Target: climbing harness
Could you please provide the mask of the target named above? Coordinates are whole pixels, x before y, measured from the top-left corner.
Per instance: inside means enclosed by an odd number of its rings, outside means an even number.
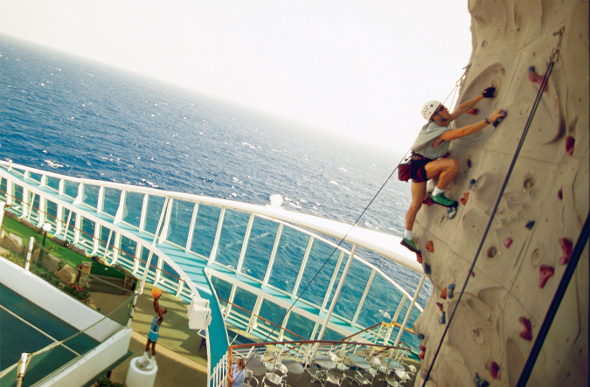
[[[549,61],[547,69],[526,123],[523,132],[500,190],[486,227],[475,255],[457,299],[455,306],[451,312],[435,353],[427,372],[423,375],[424,377],[422,387],[426,385],[448,331],[472,274],[490,229],[501,200],[518,158],[529,130],[531,124],[552,71],[558,57],[564,30],[564,26],[557,32],[553,36],[559,35],[559,39],[556,47],[552,52]]]

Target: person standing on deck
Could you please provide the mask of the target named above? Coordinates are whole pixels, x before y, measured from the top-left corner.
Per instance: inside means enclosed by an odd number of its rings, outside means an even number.
[[[451,114],[443,104],[437,101],[429,101],[422,107],[422,115],[428,122],[421,129],[411,149],[411,172],[412,184],[411,188],[412,200],[405,219],[405,233],[401,244],[413,252],[419,253],[413,238],[412,231],[416,216],[426,197],[427,180],[438,178],[438,182],[432,194],[432,201],[437,204],[448,207],[457,206],[457,202],[448,198],[444,194],[445,187],[453,180],[459,170],[459,163],[456,159],[442,158],[447,154],[451,140],[461,138],[480,131],[488,125],[497,122],[506,116],[506,112],[502,110],[496,110],[490,116],[479,122],[456,129],[450,129],[449,124],[454,120],[471,109],[484,98],[495,98],[495,88],[491,87],[486,89],[479,95],[460,105]]]
[[[138,365],[143,368],[144,367],[148,370],[152,369],[155,363],[156,349],[155,350],[156,345],[159,335],[159,329],[164,319],[164,314],[166,314],[167,310],[166,308],[160,308],[159,303],[159,296],[154,298],[153,304],[156,314],[152,320],[150,330],[149,332],[144,354],[139,361]],[[148,358],[148,354],[150,346],[152,350],[151,357],[152,358]]]

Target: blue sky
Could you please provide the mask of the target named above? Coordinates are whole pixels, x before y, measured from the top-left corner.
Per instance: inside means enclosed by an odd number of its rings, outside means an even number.
[[[471,53],[470,19],[466,1],[417,0],[413,1],[336,1],[280,0],[202,1],[107,0],[98,2],[71,0],[0,0],[0,32],[170,82],[218,98],[392,149],[403,153],[411,144],[423,121],[419,110],[426,100],[446,98],[463,72]]]

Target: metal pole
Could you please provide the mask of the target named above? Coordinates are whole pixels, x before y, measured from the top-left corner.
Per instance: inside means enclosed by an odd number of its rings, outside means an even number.
[[[344,282],[346,278],[352,262],[358,245],[354,245],[351,251],[349,258],[345,267],[341,278],[335,293],[327,315],[317,340],[322,340],[328,325],[330,319],[343,286]],[[314,353],[315,356],[315,350]]]
[[[31,355],[30,353],[22,353],[18,364],[17,372],[16,387],[21,387],[23,382],[26,370],[27,367],[30,361]]]
[[[29,271],[33,247],[34,245],[34,237],[31,237],[29,241],[26,258],[25,267],[24,266],[25,271]]]
[[[426,276],[422,275],[421,279],[415,293],[407,312],[397,337],[394,343],[394,346],[398,346],[405,329],[411,313],[415,304],[424,282]]]

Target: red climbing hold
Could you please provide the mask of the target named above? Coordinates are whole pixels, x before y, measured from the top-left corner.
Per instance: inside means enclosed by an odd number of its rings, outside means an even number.
[[[490,366],[490,372],[491,376],[495,379],[499,379],[500,377],[499,373],[500,371],[499,365],[495,362],[492,362]]]
[[[473,109],[469,109],[466,113],[472,115],[477,115],[479,112],[480,111],[476,108],[471,108]]]
[[[432,241],[427,241],[426,245],[426,249],[427,251],[432,253],[433,251],[434,253],[434,246]]]
[[[519,334],[520,337],[528,341],[532,341],[532,326],[529,320],[523,316],[519,317],[519,322],[520,322],[524,325],[525,329],[521,332]]]
[[[559,238],[559,243],[562,248],[563,254],[559,259],[558,263],[561,265],[564,265],[568,263],[571,257],[573,244],[572,244],[571,240],[570,240],[566,238]]]
[[[563,198],[563,191],[561,186],[558,192],[558,196],[559,200],[562,200]]]
[[[417,262],[421,264],[423,263],[423,258],[421,254],[420,253],[416,253]]]
[[[436,305],[439,307],[440,311],[443,311],[443,307],[442,303],[437,302]]]
[[[536,70],[534,66],[530,66],[528,69],[528,79],[532,82],[538,83],[541,86],[543,82],[543,77],[536,73]],[[548,90],[548,84],[546,84],[543,90],[545,92],[549,91]]]
[[[509,237],[505,240],[504,245],[507,249],[508,248],[512,245],[510,244],[514,241]]]
[[[447,288],[445,287],[442,291],[440,297],[440,298],[445,299],[447,298]]]
[[[425,353],[426,348],[422,345],[420,345],[419,348],[421,351],[418,357],[420,358],[418,359],[424,359]]]
[[[424,204],[428,206],[430,206],[434,204],[434,203],[431,198],[432,197],[428,196],[424,199],[423,204]]]
[[[571,136],[567,136],[565,142],[566,151],[568,154],[568,155],[572,156],[574,151],[574,147],[575,139]]]
[[[466,205],[467,201],[468,201],[469,193],[470,192],[466,192],[460,200],[460,202],[464,205]]]
[[[547,281],[550,277],[554,275],[554,268],[550,266],[546,265],[541,265],[540,268],[540,272],[539,287],[542,288],[544,287]]]

